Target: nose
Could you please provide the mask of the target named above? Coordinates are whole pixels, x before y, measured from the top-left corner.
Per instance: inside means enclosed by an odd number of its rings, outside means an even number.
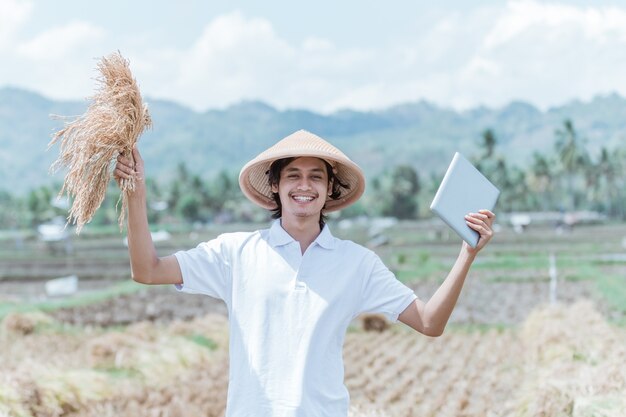
[[[312,188],[309,180],[305,177],[302,177],[298,183],[296,188],[299,190],[306,191],[311,189]]]

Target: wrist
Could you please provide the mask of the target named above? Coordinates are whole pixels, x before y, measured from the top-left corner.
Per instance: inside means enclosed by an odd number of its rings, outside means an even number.
[[[465,242],[464,241],[461,251],[460,257],[461,257],[465,260],[471,263],[475,260],[478,250],[470,246]]]
[[[144,205],[146,204],[146,191],[144,186],[137,185],[135,189],[126,193],[127,200],[129,204],[135,205],[139,204]]]

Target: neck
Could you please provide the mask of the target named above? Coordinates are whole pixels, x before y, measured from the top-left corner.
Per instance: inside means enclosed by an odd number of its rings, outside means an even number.
[[[281,225],[286,232],[297,241],[300,243],[301,251],[303,254],[313,241],[318,237],[321,232],[319,221],[319,219],[314,216],[306,216],[308,217],[297,218],[291,218],[285,217],[281,218]]]

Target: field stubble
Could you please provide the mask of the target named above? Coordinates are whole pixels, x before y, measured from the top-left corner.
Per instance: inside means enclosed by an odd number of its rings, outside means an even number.
[[[570,306],[556,305],[535,310],[519,329],[463,330],[449,331],[440,338],[426,338],[397,325],[382,333],[355,331],[348,332],[344,348],[346,385],[350,391],[354,417],[379,416],[462,416],[623,416],[626,409],[626,335],[623,329],[609,325],[590,303],[581,302]],[[45,315],[29,313],[9,316],[2,322],[0,376],[0,416],[70,417],[223,415],[228,381],[227,322],[223,315],[213,314],[187,322],[175,321],[168,324],[140,323],[117,329],[78,329],[62,325]]]
[[[612,305],[597,290],[596,282],[606,274],[624,277],[624,261],[597,263],[596,259],[619,251],[625,226],[580,229],[566,237],[540,231],[520,235],[501,233],[472,270],[450,323],[469,326],[447,331],[441,338],[431,339],[410,332],[397,325],[385,333],[348,332],[345,345],[345,381],[352,396],[353,416],[365,417],[426,416],[626,416],[625,330],[607,324],[605,317],[623,319],[625,309],[618,293]],[[224,410],[228,380],[227,331],[224,304],[207,297],[177,294],[172,288],[144,288],[130,294],[118,295],[92,305],[64,308],[45,315],[30,313],[8,316],[2,323],[0,338],[0,417],[97,416],[221,416]],[[390,245],[376,250],[391,267],[408,268],[410,285],[426,300],[434,291],[458,249],[457,243],[429,241],[419,229],[406,228],[390,233]],[[106,252],[98,252],[96,242],[89,242],[88,248],[76,247],[78,257],[83,249],[112,266],[115,274],[127,275],[128,263],[126,249],[110,242]],[[552,251],[558,255],[560,275],[557,306],[543,307],[549,300],[548,256]],[[43,261],[29,271],[46,271],[45,277],[71,272],[72,261]],[[17,266],[9,271],[20,279],[31,276],[7,255],[0,264]],[[419,276],[419,266],[428,265],[428,276]],[[612,287],[623,292],[620,278],[615,278]],[[397,256],[409,247],[418,255]],[[4,282],[4,290],[18,283],[10,279]],[[170,253],[175,247],[159,248]],[[89,273],[97,277],[97,267]],[[580,303],[581,298],[595,301]]]

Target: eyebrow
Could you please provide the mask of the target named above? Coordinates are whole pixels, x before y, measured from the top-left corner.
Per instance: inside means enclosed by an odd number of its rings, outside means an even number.
[[[290,167],[290,168],[286,168],[285,171],[290,172],[298,172],[302,170],[300,168],[292,167]],[[325,171],[324,169],[320,168],[314,168],[309,171],[316,172],[320,172],[324,173]]]

